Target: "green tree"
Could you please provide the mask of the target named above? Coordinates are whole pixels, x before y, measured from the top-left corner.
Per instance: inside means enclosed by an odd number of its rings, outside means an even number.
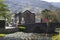
[[[0,0],[0,19],[5,19],[9,17],[7,16],[9,11],[7,4],[4,3],[4,0]]]
[[[56,16],[53,11],[46,9],[42,11],[42,13],[43,17],[48,18],[50,20],[52,21],[50,22],[58,22],[58,19],[57,21]]]
[[[48,16],[49,18],[49,14],[51,11],[46,9],[42,11],[42,15],[47,18]]]
[[[56,15],[58,21],[60,22],[60,9],[57,9],[54,11]]]

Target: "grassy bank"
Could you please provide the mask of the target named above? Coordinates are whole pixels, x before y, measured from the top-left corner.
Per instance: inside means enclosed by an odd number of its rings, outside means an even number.
[[[60,40],[60,31],[59,29],[59,34],[54,36],[52,36],[52,40]]]
[[[0,37],[3,37],[7,34],[0,34]]]

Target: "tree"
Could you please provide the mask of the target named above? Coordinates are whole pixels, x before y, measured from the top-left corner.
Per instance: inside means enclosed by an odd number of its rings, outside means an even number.
[[[0,19],[5,19],[9,17],[7,16],[9,11],[7,4],[4,3],[4,0],[0,0]]]
[[[57,21],[56,16],[53,12],[53,11],[46,9],[42,11],[42,13],[43,17],[47,18],[52,21],[49,22],[58,22],[58,19]]]
[[[57,20],[60,22],[60,9],[57,9],[53,12],[55,12]]]

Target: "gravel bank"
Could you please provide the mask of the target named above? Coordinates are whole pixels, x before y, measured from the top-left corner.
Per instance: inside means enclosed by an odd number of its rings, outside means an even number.
[[[17,32],[12,34],[8,34],[3,38],[6,40],[51,40],[51,38],[50,37],[42,36],[40,35],[42,34],[32,33],[27,33],[21,32]]]

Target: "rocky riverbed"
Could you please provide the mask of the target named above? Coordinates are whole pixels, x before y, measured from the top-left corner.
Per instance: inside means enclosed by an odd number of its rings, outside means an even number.
[[[41,34],[33,33],[29,33],[19,32],[15,32],[17,33],[7,34],[4,38],[4,40],[51,40],[51,37],[46,37],[46,36],[42,34],[41,36]],[[43,36],[42,37],[42,35],[43,35]]]

